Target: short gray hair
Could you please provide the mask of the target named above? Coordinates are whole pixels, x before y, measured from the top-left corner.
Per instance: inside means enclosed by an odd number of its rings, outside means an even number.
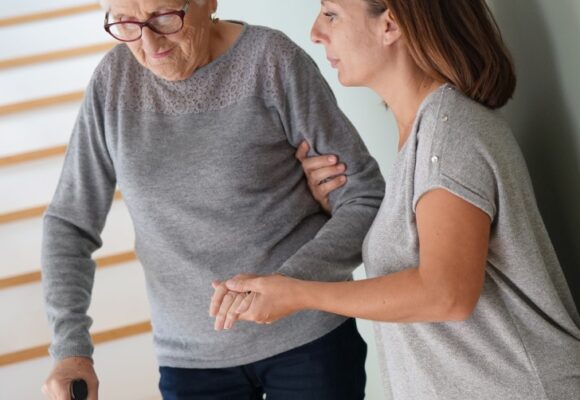
[[[108,9],[109,7],[109,0],[99,0],[99,2],[102,8],[104,9]],[[207,1],[208,0],[192,0],[200,6],[204,5]]]

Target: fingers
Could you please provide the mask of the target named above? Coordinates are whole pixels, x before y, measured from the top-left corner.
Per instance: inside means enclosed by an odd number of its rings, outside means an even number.
[[[310,147],[307,141],[305,139],[299,146],[295,154],[296,159],[298,159],[302,164],[303,168],[306,173],[325,167],[333,166],[338,162],[338,158],[334,155],[331,154],[318,156],[313,156],[309,157],[308,154]]]
[[[298,159],[301,163],[306,159],[309,149],[309,145],[307,141],[303,140],[300,145],[299,145],[295,154],[296,159]]]
[[[336,177],[331,179],[317,186],[313,191],[314,198],[318,200],[321,199],[327,199],[328,195],[333,191],[342,186],[347,182],[347,177],[343,175]]]
[[[88,390],[88,395],[87,400],[98,400],[98,382],[90,381],[92,382],[87,382]]]
[[[225,297],[229,291],[225,284],[220,283],[216,286],[213,285],[219,281],[212,282],[212,286],[214,286],[214,293],[212,297],[210,305],[209,314],[211,317],[215,317],[218,313]]]
[[[338,158],[333,155],[323,155],[321,156],[314,156],[306,158],[302,162],[302,167],[306,175],[308,176],[314,172],[323,168],[330,168],[338,166]],[[333,175],[344,172],[345,168],[331,174]],[[345,164],[341,164],[343,168]]]
[[[73,380],[82,379],[86,382],[88,390],[88,400],[98,400],[98,380],[90,359],[85,357],[71,357],[58,361],[48,377],[42,387],[42,392],[46,398],[53,400],[71,400],[71,384]]]
[[[223,296],[221,304],[217,313],[215,317],[214,325],[214,329],[219,331],[224,329],[226,317],[232,305],[236,299],[240,295],[229,291]]]
[[[235,310],[239,317],[239,318],[243,316],[247,318],[247,313],[251,307],[251,306],[254,301],[256,296],[256,292],[250,292],[252,293],[248,294],[238,306]]]
[[[226,289],[233,291],[241,293],[255,291],[259,289],[258,281],[259,283],[259,278],[248,277],[244,277],[240,275],[225,282]]]
[[[312,173],[308,178],[308,186],[314,198],[328,214],[332,213],[329,197],[329,194],[333,191],[346,184],[347,178],[345,175],[341,175],[328,178],[329,173],[328,168],[324,168],[318,175]],[[323,183],[317,183],[321,181]]]
[[[309,183],[316,185],[322,184],[326,181],[344,173],[347,167],[342,163],[338,164],[333,166],[319,168],[310,172],[308,176]]]
[[[231,329],[234,325],[237,320],[238,320],[239,314],[237,310],[240,305],[248,295],[244,293],[239,293],[232,304],[227,313],[224,324],[224,329]]]
[[[226,282],[221,282],[217,280],[212,282],[212,286],[214,291],[210,305],[209,312],[210,316],[215,317],[214,325],[214,329],[219,330],[232,328],[235,322],[240,318],[236,310],[244,300],[249,292],[258,287],[257,284],[258,278],[256,275],[240,274]]]
[[[47,399],[54,400],[70,400],[70,396],[68,388],[70,382],[66,381],[60,381],[52,380],[46,382],[42,387],[42,392]]]

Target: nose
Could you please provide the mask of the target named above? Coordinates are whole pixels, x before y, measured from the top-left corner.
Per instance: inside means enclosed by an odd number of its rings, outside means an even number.
[[[320,29],[320,15],[315,21],[311,29],[311,34],[310,32],[311,40],[311,41],[315,43],[316,44],[322,44],[323,42],[323,35]]]
[[[151,48],[156,46],[153,46],[159,37],[160,35],[152,31],[149,27],[145,26],[144,26],[142,30],[142,33],[141,40],[145,48]]]

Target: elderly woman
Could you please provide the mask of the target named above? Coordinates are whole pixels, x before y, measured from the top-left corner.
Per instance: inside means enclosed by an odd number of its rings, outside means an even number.
[[[109,0],[104,29],[123,43],[107,54],[94,73],[76,123],[56,194],[45,216],[42,262],[46,309],[55,335],[49,352],[57,361],[43,388],[48,398],[65,400],[70,382],[78,377],[88,382],[90,398],[97,399],[97,380],[91,359],[93,349],[88,331],[92,321],[87,315],[95,267],[90,254],[101,245],[100,234],[118,184],[135,226],[137,252],[144,269],[152,315],[153,335],[161,373],[160,388],[164,399],[261,399],[266,392],[268,399],[362,399],[364,395],[366,346],[357,333],[353,320],[322,312],[302,312],[274,326],[246,324],[233,331],[216,332],[208,308],[213,291],[212,284],[238,273],[279,274],[312,280],[339,281],[350,279],[352,270],[360,263],[362,241],[382,199],[384,184],[377,166],[349,121],[338,109],[333,95],[311,59],[282,33],[270,29],[214,19],[217,0]],[[300,164],[294,157],[297,147],[305,139],[317,153],[327,153],[343,162],[333,165],[334,175],[341,174],[348,163],[350,181],[330,198],[331,219],[311,195]],[[246,296],[223,292],[225,302],[237,303]]]
[[[506,121],[494,110],[506,104],[515,89],[515,78],[512,63],[485,0],[336,0],[322,2],[322,10],[311,32],[314,41],[324,46],[342,84],[371,87],[388,103],[398,124],[399,152],[389,177],[384,202],[365,240],[363,254],[369,279],[353,282],[309,282],[281,276],[235,279],[225,284],[231,289],[253,292],[234,309],[229,309],[228,327],[238,318],[270,323],[299,310],[318,310],[373,320],[386,391],[392,390],[394,400],[488,400],[492,399],[533,400],[580,399],[580,318],[535,202],[534,194],[522,155]],[[329,178],[325,156],[305,159],[304,168],[314,183]],[[321,187],[315,197],[324,196],[327,190]]]

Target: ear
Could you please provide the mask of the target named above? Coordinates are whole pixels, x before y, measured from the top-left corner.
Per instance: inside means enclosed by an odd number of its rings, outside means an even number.
[[[383,44],[388,46],[393,44],[398,41],[402,37],[402,33],[396,20],[395,19],[393,14],[389,8],[378,18],[381,18],[381,23],[383,31],[382,33],[383,39]]]

